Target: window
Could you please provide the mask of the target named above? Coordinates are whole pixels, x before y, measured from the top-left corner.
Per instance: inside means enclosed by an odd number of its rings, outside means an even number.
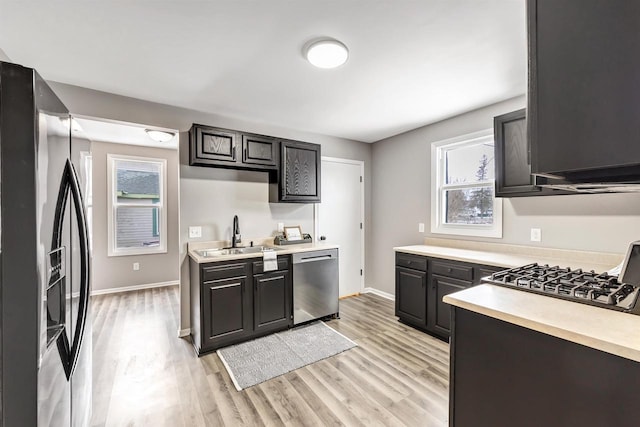
[[[109,256],[113,256],[156,253],[166,253],[166,243],[167,225],[165,208],[166,190],[166,160],[113,155],[108,155],[109,187],[109,216],[108,220],[109,246],[108,250]]]
[[[495,185],[494,139],[492,130],[484,131],[432,144],[431,156],[432,162],[431,191],[431,232],[434,233],[502,238],[502,200],[494,197]]]

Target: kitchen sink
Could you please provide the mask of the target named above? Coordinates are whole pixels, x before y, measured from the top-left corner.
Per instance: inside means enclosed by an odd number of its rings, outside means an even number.
[[[274,247],[270,246],[252,246],[250,247],[222,248],[208,249],[196,250],[195,252],[199,255],[203,257],[212,257],[232,255],[259,253],[270,250],[281,250],[281,248]]]

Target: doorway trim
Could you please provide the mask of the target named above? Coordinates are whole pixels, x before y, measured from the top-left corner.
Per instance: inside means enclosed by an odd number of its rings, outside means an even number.
[[[365,289],[365,278],[366,274],[365,261],[365,236],[366,230],[365,215],[364,166],[364,161],[333,157],[321,156],[321,161],[354,165],[360,166],[361,185],[360,190],[361,195],[360,200],[360,221],[362,224],[362,231],[360,239],[360,261],[362,268],[362,272],[360,283],[359,292],[363,293]],[[316,242],[319,242],[319,203],[314,203],[314,231],[316,238]]]

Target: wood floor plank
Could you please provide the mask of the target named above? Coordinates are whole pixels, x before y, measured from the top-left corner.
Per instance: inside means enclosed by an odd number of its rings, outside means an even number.
[[[341,318],[328,321],[328,325],[357,343],[358,347],[241,391],[237,392],[221,361],[215,353],[197,358],[188,339],[178,339],[179,294],[177,286],[92,297],[94,363],[93,426],[264,426],[268,427],[295,426],[446,426],[448,414],[448,344],[398,322],[394,315],[394,303],[375,295],[364,294],[339,301]]]

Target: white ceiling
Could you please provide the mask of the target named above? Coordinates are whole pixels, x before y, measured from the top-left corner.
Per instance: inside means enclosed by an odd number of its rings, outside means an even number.
[[[99,1],[0,1],[0,48],[15,62],[34,67],[46,79],[177,106],[294,129],[372,142],[526,92],[526,41],[524,0],[323,0]],[[337,38],[348,46],[351,56],[346,64],[335,70],[316,69],[304,60],[301,49],[308,40],[322,36]]]

